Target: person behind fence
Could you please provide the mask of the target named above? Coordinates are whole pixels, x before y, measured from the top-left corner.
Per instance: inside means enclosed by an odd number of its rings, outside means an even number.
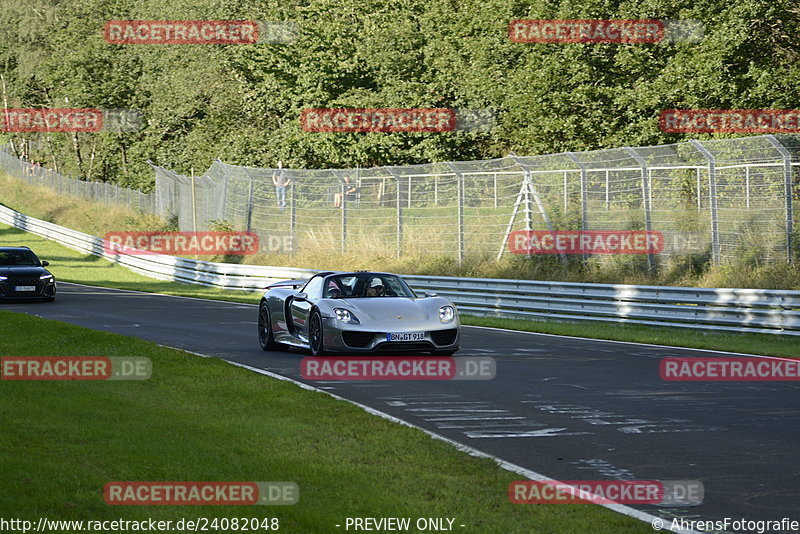
[[[284,210],[286,206],[286,188],[291,182],[287,172],[282,167],[282,161],[278,161],[278,167],[273,174],[272,179],[276,189],[276,195],[278,206],[281,210]]]
[[[350,176],[344,176],[341,190],[342,189],[344,192],[344,199],[348,202],[356,200],[358,193],[358,186],[355,184],[351,184]],[[342,192],[337,192],[334,196],[334,201],[333,208],[343,208],[342,196]]]

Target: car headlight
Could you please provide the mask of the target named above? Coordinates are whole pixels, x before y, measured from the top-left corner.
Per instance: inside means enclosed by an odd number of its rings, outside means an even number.
[[[53,278],[53,275],[51,274],[44,274],[40,276],[40,280],[49,280]]]
[[[4,281],[8,279],[6,276],[4,276],[0,275],[0,281]]]
[[[353,313],[346,309],[340,308],[334,308],[333,311],[335,313],[337,320],[347,323],[356,324],[360,323],[356,316]]]
[[[446,305],[448,306],[443,306],[439,308],[439,317],[441,322],[449,322],[453,320],[455,315],[455,311],[452,306]]]

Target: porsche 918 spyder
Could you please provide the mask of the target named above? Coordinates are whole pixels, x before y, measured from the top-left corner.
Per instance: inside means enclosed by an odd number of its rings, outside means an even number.
[[[321,272],[306,280],[289,280],[272,284],[263,295],[259,306],[258,327],[259,342],[263,350],[275,350],[287,346],[308,348],[315,357],[332,352],[424,352],[450,356],[458,350],[460,338],[460,324],[456,308],[448,299],[426,292],[420,297],[398,275],[376,272]]]

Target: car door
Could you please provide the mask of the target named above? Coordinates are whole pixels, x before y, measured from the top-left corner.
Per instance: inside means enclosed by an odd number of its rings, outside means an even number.
[[[308,337],[307,325],[309,314],[314,302],[319,299],[324,281],[324,276],[315,276],[307,282],[300,292],[301,294],[305,294],[305,297],[295,296],[291,297],[290,307],[291,319],[296,335],[307,342]]]

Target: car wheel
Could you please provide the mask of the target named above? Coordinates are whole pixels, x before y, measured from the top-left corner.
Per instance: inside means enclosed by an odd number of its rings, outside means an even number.
[[[323,335],[323,327],[320,313],[315,309],[310,316],[308,325],[309,339],[309,345],[312,356],[320,356],[325,354]]]
[[[47,297],[42,299],[44,303],[45,302],[53,302],[55,301],[55,297]]]
[[[262,301],[259,307],[258,326],[258,333],[259,343],[263,351],[275,350],[280,348],[280,344],[274,341],[274,335],[271,326],[271,320],[268,307],[265,302]]]

